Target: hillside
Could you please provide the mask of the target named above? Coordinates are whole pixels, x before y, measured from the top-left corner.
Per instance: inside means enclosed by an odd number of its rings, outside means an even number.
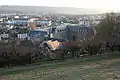
[[[36,14],[43,13],[57,13],[72,14],[96,14],[100,12],[98,10],[90,9],[78,8],[74,8],[70,7],[72,8],[68,7],[53,7],[39,6],[15,6],[3,5],[5,6],[0,6],[0,9],[1,13],[12,13],[16,12],[23,13],[29,13],[27,14],[32,13]]]
[[[66,60],[63,62],[57,62],[55,61],[43,63],[42,62],[40,63],[29,65],[16,67],[3,69],[0,69],[0,76],[4,76],[5,77],[10,78],[10,80],[120,80],[120,53],[118,52],[112,52],[114,53],[105,54],[101,56],[82,57],[80,58],[74,59],[70,59]]]

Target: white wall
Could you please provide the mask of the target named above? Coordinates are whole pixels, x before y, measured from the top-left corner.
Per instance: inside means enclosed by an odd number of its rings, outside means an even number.
[[[0,35],[0,42],[2,40]]]

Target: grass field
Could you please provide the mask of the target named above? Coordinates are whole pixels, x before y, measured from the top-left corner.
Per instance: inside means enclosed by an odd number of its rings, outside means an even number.
[[[100,56],[95,56],[83,57],[75,59],[68,59],[63,62],[55,61],[42,63],[38,63],[24,66],[14,67],[7,69],[0,69],[0,76],[3,76],[9,78],[11,80],[120,80],[120,53],[118,52],[113,52],[115,53],[111,53]]]

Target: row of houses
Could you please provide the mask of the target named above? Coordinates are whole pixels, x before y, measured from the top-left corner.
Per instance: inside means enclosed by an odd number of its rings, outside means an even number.
[[[22,40],[29,39],[28,33],[24,33],[22,34],[16,34],[16,36],[14,36],[14,40],[16,38]],[[7,33],[2,33],[4,34],[0,34],[0,40],[7,40],[11,38],[11,35]]]
[[[55,38],[68,40],[72,40],[74,36],[77,40],[78,39],[82,40],[89,39],[95,36],[96,32],[96,30],[92,27],[84,25],[76,25],[66,24],[62,24],[62,25],[50,27],[41,29],[38,29],[30,31],[29,37],[32,39],[39,38],[41,39],[45,37]]]
[[[14,34],[15,36],[13,37],[21,40],[29,39],[33,40],[37,40],[41,41],[45,39],[46,38],[54,38],[59,39],[70,40],[68,41],[73,40],[73,38],[77,39],[78,40],[84,40],[89,39],[95,36],[96,32],[96,31],[93,27],[85,25],[75,25],[67,23],[62,24],[57,26],[48,27],[44,28],[39,28],[41,29],[36,28],[27,32],[28,33],[18,33]],[[12,36],[7,33],[3,33],[0,35],[0,39],[7,39]]]
[[[8,25],[19,26],[28,26],[30,21],[31,20],[33,19],[29,19],[23,18],[21,19],[17,18],[19,19],[9,20],[6,22],[4,23]],[[33,20],[37,27],[38,26],[43,26],[46,25],[44,26],[49,26],[53,23],[52,22],[48,20],[43,20],[35,19]]]

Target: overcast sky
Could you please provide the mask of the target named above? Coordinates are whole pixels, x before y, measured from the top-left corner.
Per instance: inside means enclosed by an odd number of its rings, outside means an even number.
[[[105,10],[109,10],[109,9],[113,11],[120,11],[120,0],[0,0],[0,5],[24,5],[39,6],[48,6],[63,7],[70,7],[85,8],[90,8],[99,9],[105,11]]]

